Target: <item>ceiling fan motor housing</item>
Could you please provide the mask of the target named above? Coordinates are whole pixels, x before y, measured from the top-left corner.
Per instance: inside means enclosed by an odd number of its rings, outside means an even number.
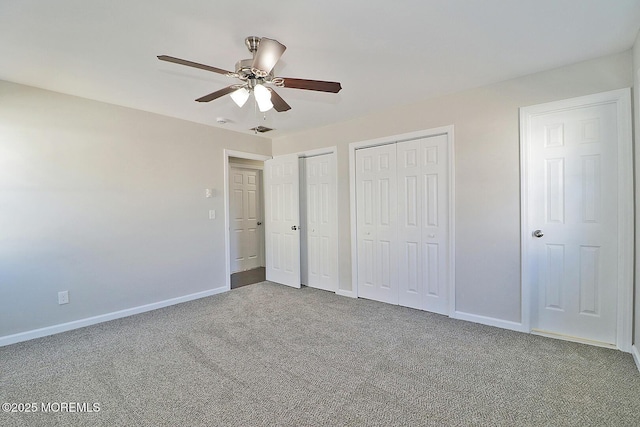
[[[238,78],[242,80],[253,80],[265,77],[267,76],[256,75],[255,69],[254,71],[252,67],[256,52],[260,44],[261,38],[256,36],[248,36],[245,40],[245,44],[248,49],[252,54],[253,58],[248,59],[244,59],[237,62],[235,66],[235,72]]]
[[[252,68],[253,59],[245,59],[238,61],[235,66],[236,73],[240,76],[245,76],[243,77],[239,77],[244,79],[248,77],[252,74],[251,68]]]
[[[249,81],[249,87],[252,88],[257,84],[268,83],[273,84],[282,88],[282,79],[275,78],[273,71],[263,76],[257,75],[252,67],[253,59],[244,59],[237,62],[235,66],[235,76],[244,81]]]

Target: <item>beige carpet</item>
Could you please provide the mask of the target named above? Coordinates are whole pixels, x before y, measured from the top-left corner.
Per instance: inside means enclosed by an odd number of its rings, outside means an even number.
[[[322,426],[360,425],[553,426],[634,426],[640,424],[640,376],[630,354],[498,329],[386,304],[347,298],[308,288],[297,290],[265,282],[211,297],[46,338],[0,348],[0,402],[49,404],[50,413],[0,413],[0,426],[71,425],[114,426],[251,426],[255,425]],[[99,405],[99,412],[50,412],[68,402]]]

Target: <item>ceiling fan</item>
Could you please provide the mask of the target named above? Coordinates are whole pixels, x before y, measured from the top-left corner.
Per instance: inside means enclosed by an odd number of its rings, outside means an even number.
[[[245,44],[252,54],[253,58],[240,60],[236,64],[234,72],[166,55],[157,56],[159,60],[165,61],[201,69],[240,79],[241,83],[230,85],[195,100],[199,102],[208,102],[229,94],[236,104],[240,107],[244,105],[252,91],[261,112],[265,112],[273,108],[279,112],[287,111],[292,108],[275,91],[272,87],[266,87],[269,85],[281,88],[290,88],[335,93],[341,91],[341,83],[335,82],[279,77],[274,76],[273,69],[287,47],[274,39],[251,36],[245,39]]]

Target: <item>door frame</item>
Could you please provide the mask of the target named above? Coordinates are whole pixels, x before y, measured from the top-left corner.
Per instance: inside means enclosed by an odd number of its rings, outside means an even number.
[[[230,247],[230,236],[229,207],[229,178],[230,166],[229,162],[231,157],[246,159],[250,160],[265,161],[272,158],[271,156],[257,154],[225,149],[223,151],[224,197],[224,216],[225,220],[224,224],[225,238],[225,290],[231,290],[231,284]]]
[[[371,147],[390,144],[442,135],[448,135],[448,178],[449,182],[448,195],[448,213],[449,229],[448,242],[449,248],[448,281],[447,285],[449,293],[448,315],[455,318],[455,220],[455,168],[454,145],[454,125],[440,127],[423,130],[353,143],[349,144],[350,216],[351,240],[351,271],[352,289],[350,293],[344,292],[340,294],[358,298],[357,224],[356,205],[356,150]]]
[[[529,247],[531,226],[529,224],[527,195],[528,191],[530,147],[531,143],[530,133],[532,117],[539,115],[579,108],[607,104],[615,104],[617,111],[618,161],[618,285],[617,312],[617,348],[626,352],[631,352],[632,332],[633,281],[634,251],[634,205],[633,182],[633,164],[631,114],[631,100],[630,89],[626,88],[563,100],[520,108],[520,144],[521,218],[521,311],[523,331],[531,333],[531,323],[533,312],[533,293],[535,289],[530,279],[534,273],[529,265]]]

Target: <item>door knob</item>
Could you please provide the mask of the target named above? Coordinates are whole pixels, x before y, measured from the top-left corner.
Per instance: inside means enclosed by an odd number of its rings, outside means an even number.
[[[295,231],[299,229],[300,228],[294,225],[291,227],[291,230]]]
[[[543,237],[544,235],[544,233],[540,230],[535,230],[532,234],[534,237],[539,238]]]
[[[258,226],[262,225],[262,222],[257,222],[257,224]]]

